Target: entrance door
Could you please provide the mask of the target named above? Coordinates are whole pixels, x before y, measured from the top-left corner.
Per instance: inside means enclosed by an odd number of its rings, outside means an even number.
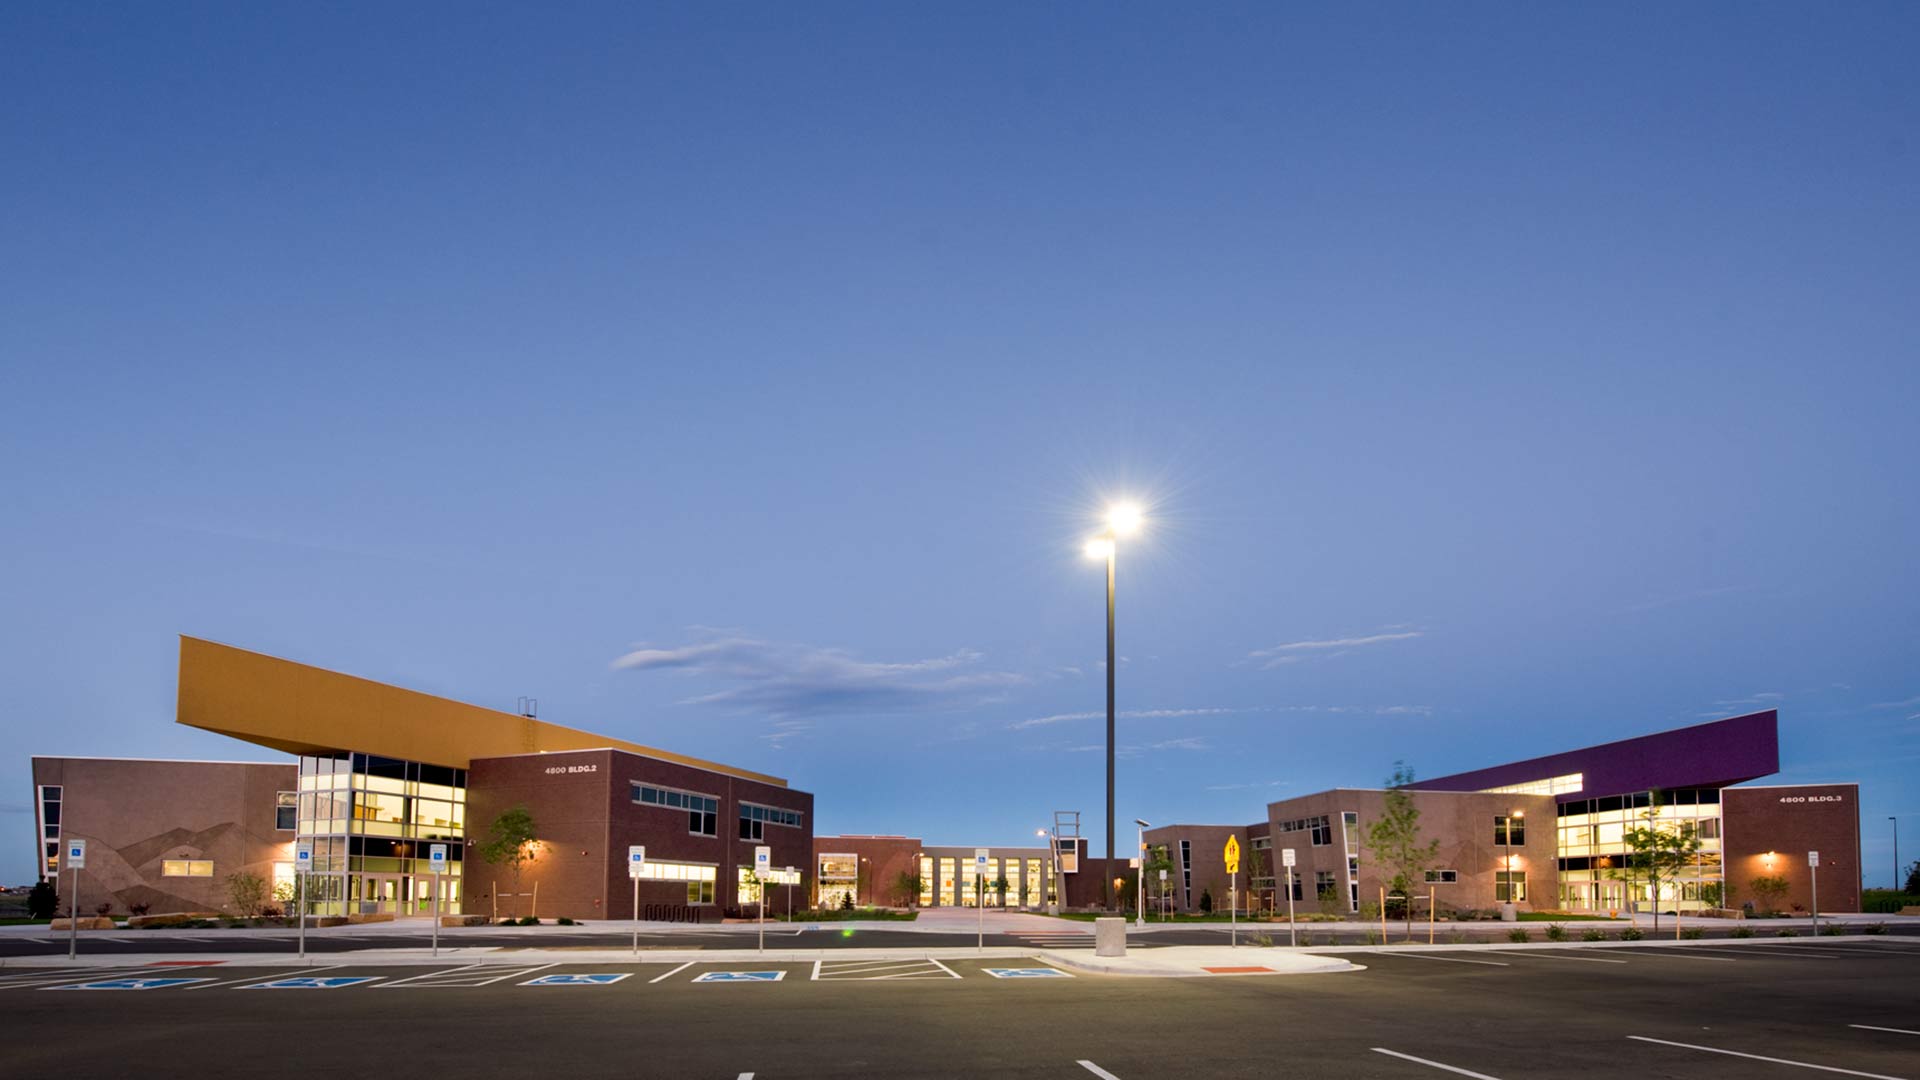
[[[359,887],[354,910],[361,914],[372,914],[381,913],[399,915],[407,914],[404,906],[408,898],[407,879],[401,875],[379,874],[362,874],[358,880]]]

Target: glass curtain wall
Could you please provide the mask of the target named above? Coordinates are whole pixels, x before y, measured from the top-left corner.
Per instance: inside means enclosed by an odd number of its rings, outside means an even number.
[[[448,872],[442,876],[440,911],[460,914],[464,848],[466,771],[358,753],[301,756],[296,837],[313,848],[313,871],[308,885],[309,911],[315,914],[430,914],[433,909],[433,881],[429,861],[431,843],[447,844]]]
[[[1725,906],[1720,797],[1718,789],[1679,789],[1660,793],[1662,803],[1651,823],[1658,828],[1690,827],[1701,839],[1700,850],[1675,880],[1660,882],[1658,896],[1624,840],[1626,831],[1647,825],[1653,798],[1649,792],[1561,803],[1558,809],[1557,857],[1561,907],[1570,911],[1597,912],[1622,911],[1651,912],[1694,911]]]

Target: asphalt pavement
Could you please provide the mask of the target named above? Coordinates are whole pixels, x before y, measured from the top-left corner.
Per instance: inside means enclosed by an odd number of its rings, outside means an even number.
[[[571,1078],[1014,1077],[1126,1080],[1172,1077],[1536,1078],[1677,1077],[1699,1080],[1837,1075],[1920,1080],[1920,942],[1898,937],[1641,946],[1332,950],[1365,967],[1352,973],[1164,980],[1073,974],[1037,960],[826,957],[811,962],[513,963],[510,957],[400,967],[344,957],[310,966],[215,961],[78,971],[44,960],[0,971],[0,1010],[9,1030],[0,1077],[219,1077],[272,1069],[363,1076],[404,1068],[478,1077],[558,1076]]]

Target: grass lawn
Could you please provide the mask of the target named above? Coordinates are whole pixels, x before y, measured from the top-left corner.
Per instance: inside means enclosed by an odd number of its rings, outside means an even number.
[[[47,925],[52,920],[48,919],[35,919],[23,917],[0,917],[0,926],[25,925]]]
[[[1538,912],[1517,913],[1517,920],[1524,922],[1560,922],[1583,921],[1614,921],[1606,916],[1583,914],[1558,914]]]

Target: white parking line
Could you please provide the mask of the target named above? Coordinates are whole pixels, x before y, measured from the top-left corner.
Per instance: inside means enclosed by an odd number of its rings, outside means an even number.
[[[1759,949],[1763,951],[1781,954],[1789,957],[1800,956],[1815,958],[1843,958],[1838,954],[1814,951],[1798,946],[1765,945],[1750,947]]]
[[[931,962],[942,969],[946,971],[956,979],[961,978],[961,976],[939,960],[930,958]]]
[[[1120,1080],[1116,1076],[1100,1067],[1089,1060],[1078,1060],[1076,1063],[1091,1073],[1103,1080]]]
[[[475,963],[438,970],[399,980],[382,983],[374,989],[405,986],[438,976],[468,971],[482,965]]]
[[[347,965],[329,965],[324,967],[305,969],[296,969],[268,975],[257,972],[246,977],[224,982],[217,982],[188,987],[188,991],[229,986],[246,983],[273,981],[280,978],[308,976],[322,971],[334,970]]]
[[[1718,962],[1734,962],[1736,957],[1728,955],[1701,955],[1695,951],[1682,951],[1678,948],[1672,947],[1643,950],[1643,958],[1670,958],[1691,959]]]
[[[1560,960],[1583,962],[1596,962],[1618,964],[1625,964],[1629,962],[1624,960],[1593,957],[1571,956],[1541,951],[1497,950],[1500,955],[1521,956],[1539,959]]]
[[[1423,954],[1417,953],[1378,953],[1373,955],[1472,964],[1476,964],[1488,966],[1511,966],[1502,962]]]
[[[1833,1066],[1822,1065],[1717,1048],[1634,1035],[1628,1039],[1719,1054],[1853,1076],[1864,1077],[1874,1080],[1905,1080],[1905,1078],[1876,1074]]]
[[[1850,1024],[1849,1027],[1858,1029],[1894,1033],[1920,1036],[1920,1030],[1914,1030],[1858,1024]]]
[[[1450,1065],[1379,1047],[1372,1047],[1373,1051],[1397,1058],[1417,1063],[1441,1070],[1482,1080],[1500,1080],[1489,1075]]]
[[[694,961],[688,961],[672,969],[653,979],[649,980],[649,983],[658,983],[666,979],[692,965]]]

